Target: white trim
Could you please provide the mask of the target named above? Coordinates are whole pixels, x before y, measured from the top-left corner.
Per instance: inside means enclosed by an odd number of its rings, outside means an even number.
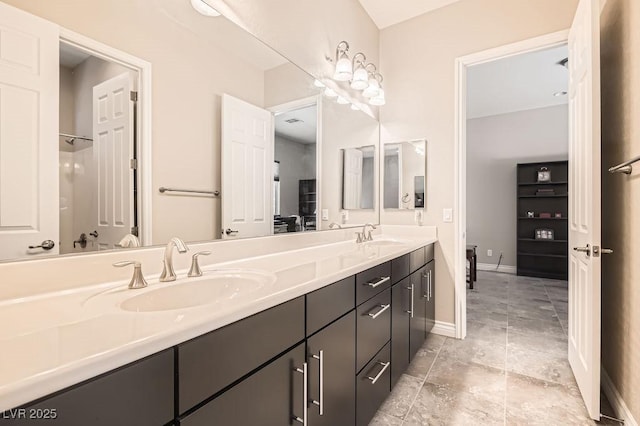
[[[638,426],[638,422],[634,418],[631,412],[620,394],[611,380],[604,367],[601,367],[601,387],[608,400],[611,404],[614,411],[615,416],[624,420],[625,426]]]
[[[139,185],[138,196],[139,213],[138,211],[139,237],[144,246],[152,245],[152,197],[153,193],[152,182],[152,64],[149,62],[70,30],[60,27],[60,41],[84,51],[102,59],[119,64],[130,69],[137,71],[138,75],[137,87],[138,95],[137,126],[137,157],[139,161],[138,176]]]
[[[466,258],[465,250],[466,244],[466,123],[467,67],[493,61],[521,54],[545,49],[567,43],[569,31],[564,30],[553,33],[498,47],[456,58],[455,63],[455,105],[454,118],[455,122],[454,163],[455,189],[454,200],[454,280],[455,284],[454,299],[456,338],[464,338],[466,334]]]
[[[447,337],[456,338],[456,329],[455,324],[447,322],[437,321],[436,319],[433,329],[430,331],[434,334],[441,335]]]
[[[517,269],[515,266],[505,265],[500,265],[497,270],[495,264],[477,263],[477,270],[482,271],[494,272],[512,274],[516,274]]]

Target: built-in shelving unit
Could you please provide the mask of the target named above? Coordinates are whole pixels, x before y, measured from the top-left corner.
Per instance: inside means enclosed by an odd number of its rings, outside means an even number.
[[[544,278],[563,279],[568,279],[568,161],[552,161],[550,162],[522,163],[517,165],[517,274]],[[550,172],[552,179],[548,182],[538,182],[538,172],[545,166]],[[553,230],[553,239],[536,239],[536,233],[538,229]],[[539,217],[546,213],[552,217]],[[533,212],[534,216],[530,217],[528,212]],[[559,213],[560,217],[555,216]]]

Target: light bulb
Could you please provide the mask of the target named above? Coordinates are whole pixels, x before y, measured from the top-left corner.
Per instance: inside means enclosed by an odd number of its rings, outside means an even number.
[[[351,88],[358,90],[362,90],[366,89],[369,85],[368,77],[368,73],[364,67],[359,67],[354,71],[352,80],[351,84]]]
[[[372,97],[369,101],[370,104],[376,106],[380,106],[385,105],[386,102],[384,90],[383,88],[380,88],[378,93],[379,94],[374,97]]]
[[[335,71],[333,78],[338,81],[348,81],[352,78],[353,74],[352,62],[344,51],[340,56],[336,64]]]
[[[380,86],[379,81],[373,76],[369,78],[369,80],[368,87],[362,92],[363,96],[370,98],[377,96],[380,90]]]
[[[193,8],[201,14],[205,16],[211,17],[220,16],[220,13],[206,2],[203,0],[191,0],[191,4]]]

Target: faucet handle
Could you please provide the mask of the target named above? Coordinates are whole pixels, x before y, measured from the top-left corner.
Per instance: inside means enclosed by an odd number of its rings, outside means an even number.
[[[356,243],[358,243],[359,244],[364,242],[364,232],[356,232]]]
[[[372,231],[373,230],[369,230],[367,234],[367,238],[366,236],[365,241],[371,241],[373,240]]]
[[[127,266],[132,265],[134,266],[134,270],[133,275],[129,283],[128,288],[131,289],[137,289],[147,287],[148,285],[142,274],[141,267],[141,263],[137,261],[122,261],[120,262],[113,263],[113,267],[123,267]]]
[[[188,277],[198,277],[203,275],[199,265],[198,258],[201,255],[206,256],[211,255],[211,251],[203,251],[195,253],[192,257],[192,261],[190,269],[188,273]]]

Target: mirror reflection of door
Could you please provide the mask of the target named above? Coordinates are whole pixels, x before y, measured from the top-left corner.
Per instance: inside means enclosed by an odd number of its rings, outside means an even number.
[[[374,181],[375,169],[375,146],[362,146],[364,147],[342,149],[343,166],[342,205],[343,210],[365,210],[374,208],[374,195],[375,185]]]
[[[384,171],[383,186],[383,205],[385,209],[422,209],[426,207],[425,197],[426,187],[426,141],[422,139],[398,143],[388,143],[384,145],[384,156],[383,165]]]
[[[59,221],[60,235],[60,253],[84,252],[117,248],[125,236],[136,233],[137,221],[136,214],[135,177],[131,162],[135,158],[134,133],[134,101],[133,94],[138,73],[119,64],[107,61],[66,43],[60,43],[59,155],[60,213]]]
[[[317,214],[316,154],[317,150],[317,105],[314,104],[277,113],[275,117],[275,143],[274,156],[277,166],[278,173],[274,180],[274,211],[274,233],[298,232],[316,230]]]

